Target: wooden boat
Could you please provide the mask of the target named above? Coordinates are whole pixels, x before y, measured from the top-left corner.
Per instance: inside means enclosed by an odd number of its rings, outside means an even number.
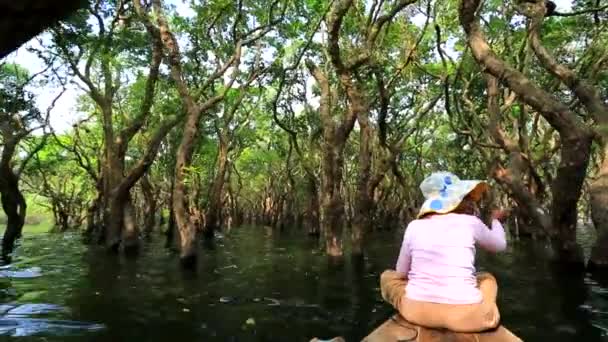
[[[499,326],[497,329],[480,333],[458,333],[445,330],[424,328],[408,322],[399,315],[394,315],[373,331],[366,337],[361,342],[400,342],[404,341],[421,342],[485,342],[519,342],[523,341],[503,326]]]
[[[503,326],[499,326],[497,329],[480,333],[457,333],[446,330],[424,328],[408,322],[399,315],[394,315],[364,338],[361,342],[403,342],[407,341],[416,342],[520,342],[524,341],[515,335]],[[329,340],[312,339],[311,342],[346,342],[342,337],[337,337]]]

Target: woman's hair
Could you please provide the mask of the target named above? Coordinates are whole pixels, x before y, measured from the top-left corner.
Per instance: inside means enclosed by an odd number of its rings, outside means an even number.
[[[461,202],[457,208],[452,211],[452,213],[465,214],[469,215],[478,216],[480,215],[479,211],[479,207],[476,201],[473,200],[470,196],[466,196]]]

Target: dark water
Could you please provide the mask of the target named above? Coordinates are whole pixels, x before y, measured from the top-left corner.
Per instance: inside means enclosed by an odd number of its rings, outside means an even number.
[[[174,256],[164,249],[160,238],[146,245],[142,255],[136,260],[110,257],[102,250],[90,250],[81,245],[78,236],[44,235],[25,238],[19,250],[20,257],[13,270],[40,267],[41,277],[0,279],[0,294],[5,305],[0,307],[4,317],[0,322],[0,340],[37,341],[306,341],[315,336],[323,338],[342,335],[349,341],[358,341],[391,314],[392,310],[381,301],[378,286],[379,272],[394,264],[401,237],[401,232],[377,233],[372,239],[368,256],[363,263],[346,259],[343,265],[332,265],[316,248],[315,243],[298,232],[280,232],[261,227],[248,227],[234,230],[211,246],[202,246],[199,273],[181,272]],[[510,246],[508,252],[496,257],[479,252],[479,267],[495,274],[499,282],[499,304],[504,324],[526,341],[607,341],[608,313],[608,282],[584,276],[573,276],[555,270],[547,262],[547,249],[540,244],[518,242]],[[18,304],[44,304],[24,307]]]

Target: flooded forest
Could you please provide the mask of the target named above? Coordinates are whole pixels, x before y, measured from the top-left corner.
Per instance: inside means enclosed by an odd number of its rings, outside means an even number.
[[[0,221],[3,228],[0,275],[0,335],[27,341],[165,341],[173,339],[207,341],[308,341],[314,337],[344,336],[349,341],[359,340],[390,316],[391,308],[382,302],[378,287],[379,273],[394,266],[406,225],[415,218],[424,199],[418,185],[433,171],[450,171],[465,179],[485,179],[491,186],[481,209],[508,208],[508,250],[500,255],[478,254],[478,268],[497,275],[502,320],[526,341],[608,341],[608,3],[602,0],[417,0],[84,0],[27,42],[2,51],[0,63]]]

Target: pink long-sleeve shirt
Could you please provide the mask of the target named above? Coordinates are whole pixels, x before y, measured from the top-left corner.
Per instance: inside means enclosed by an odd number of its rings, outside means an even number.
[[[407,298],[420,301],[451,304],[468,304],[479,303],[482,299],[481,294],[476,285],[475,270],[475,260],[476,244],[489,251],[498,252],[506,249],[506,240],[504,228],[498,220],[493,220],[490,229],[476,216],[450,213],[412,221],[406,229],[396,267],[396,271],[407,274],[408,280],[405,292]]]

